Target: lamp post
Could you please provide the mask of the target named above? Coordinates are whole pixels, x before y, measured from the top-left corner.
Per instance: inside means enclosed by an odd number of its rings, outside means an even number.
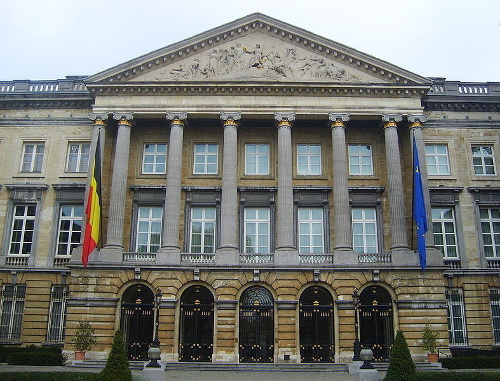
[[[155,320],[155,334],[154,332],[155,337],[148,351],[148,356],[151,361],[145,366],[148,367],[158,368],[162,366],[158,362],[161,356],[160,343],[158,336],[159,324],[159,309],[161,301],[162,296],[160,287],[158,288],[154,296]]]
[[[352,297],[354,307],[355,321],[355,339],[353,345],[353,356],[352,360],[355,361],[362,361],[361,356],[360,358],[361,349],[362,349],[358,334],[359,330],[359,323],[358,319],[359,311],[359,303],[360,303],[358,291],[355,287]]]
[[[372,349],[367,347],[362,349],[360,354],[361,358],[364,362],[360,368],[361,369],[375,369],[373,365],[372,366],[371,361],[373,358],[373,351],[371,350]]]

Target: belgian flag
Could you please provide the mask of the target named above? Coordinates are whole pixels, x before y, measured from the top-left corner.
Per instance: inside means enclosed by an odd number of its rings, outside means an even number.
[[[94,158],[92,164],[90,181],[86,207],[85,211],[86,221],[84,236],[82,256],[82,262],[85,267],[87,266],[89,255],[97,246],[100,236],[101,212],[101,158],[100,137],[100,133],[99,131]]]

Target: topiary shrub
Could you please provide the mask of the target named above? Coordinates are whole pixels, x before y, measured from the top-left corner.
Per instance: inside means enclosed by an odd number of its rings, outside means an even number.
[[[115,333],[111,351],[108,357],[104,370],[100,373],[102,380],[125,381],[132,381],[132,374],[130,369],[124,344],[122,332],[119,330]]]
[[[57,353],[49,351],[41,352],[30,352],[27,351],[23,352],[15,352],[9,355],[6,362],[10,365],[20,365],[43,366],[63,366],[67,358],[66,356],[61,353]]]
[[[384,381],[416,381],[416,368],[411,356],[404,334],[400,331],[397,331],[397,333],[392,351],[388,370]]]

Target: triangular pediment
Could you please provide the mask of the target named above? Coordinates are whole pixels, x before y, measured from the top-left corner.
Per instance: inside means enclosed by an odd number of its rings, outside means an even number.
[[[245,83],[295,83],[313,82],[324,83],[363,84],[425,85],[431,83],[427,79],[351,48],[258,13],[256,13],[137,58],[88,78],[87,84],[128,85],[151,83]]]

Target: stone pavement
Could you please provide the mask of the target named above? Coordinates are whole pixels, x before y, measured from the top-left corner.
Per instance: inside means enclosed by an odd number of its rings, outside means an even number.
[[[167,370],[167,380],[188,381],[258,381],[306,381],[310,380],[319,381],[355,381],[357,376],[344,372],[316,372],[312,371],[308,372],[298,371],[274,371],[270,372],[258,371],[228,371],[172,370]],[[1,372],[15,372],[19,371],[24,372],[54,372],[98,372],[103,369],[92,369],[78,368],[59,366],[40,367],[34,366],[12,366],[0,364],[0,381],[1,379]],[[142,379],[140,370],[133,370],[134,380],[138,381]]]

